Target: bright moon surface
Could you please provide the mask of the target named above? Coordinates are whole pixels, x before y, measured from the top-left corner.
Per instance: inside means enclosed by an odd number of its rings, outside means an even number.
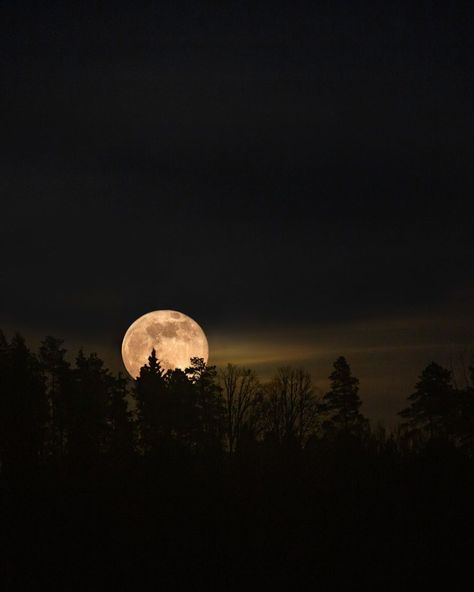
[[[191,318],[183,313],[171,310],[158,310],[146,314],[140,317],[130,326],[125,335],[122,344],[122,356],[125,367],[131,376],[135,379],[139,375],[141,367],[147,364],[152,349],[156,349],[156,354],[162,368],[166,370],[179,368],[183,370],[190,366],[190,358],[195,357],[201,357],[207,363],[209,351],[206,335],[200,326]]]

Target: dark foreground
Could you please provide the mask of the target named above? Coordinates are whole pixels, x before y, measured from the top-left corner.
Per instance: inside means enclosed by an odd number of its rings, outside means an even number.
[[[425,589],[429,585],[443,581],[452,586],[471,563],[473,547],[474,485],[472,462],[466,454],[446,445],[429,444],[423,451],[402,453],[385,445],[383,450],[358,449],[356,444],[329,451],[321,443],[300,453],[260,451],[243,462],[221,459],[210,462],[182,457],[133,462],[122,472],[94,465],[66,475],[53,471],[19,476],[2,484],[1,497],[2,551],[0,560],[3,589],[99,590],[104,589],[241,589],[256,585],[265,591],[285,585],[289,589]]]
[[[79,352],[73,367],[66,359],[61,340],[46,338],[36,356],[18,335],[10,342],[0,335],[0,590],[142,590],[247,589],[426,590],[442,583],[450,590],[460,590],[458,582],[466,571],[469,590],[474,534],[474,364],[470,369],[470,381],[462,388],[456,386],[451,372],[432,362],[422,373],[401,415],[405,422],[392,435],[373,425],[360,413],[359,382],[342,356],[335,361],[328,392],[319,397],[304,369],[281,368],[270,382],[262,384],[250,370],[230,365],[220,371],[193,357],[189,369],[164,372],[154,350],[130,387],[123,376],[113,377],[96,355]]]

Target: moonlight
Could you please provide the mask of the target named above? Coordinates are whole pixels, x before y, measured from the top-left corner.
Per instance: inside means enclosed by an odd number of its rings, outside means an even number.
[[[138,318],[128,329],[123,339],[122,346],[122,359],[129,374],[135,379],[139,374],[141,367],[147,363],[150,352],[154,349],[164,371],[178,368],[183,370],[190,366],[190,358],[195,357],[203,358],[207,364],[209,351],[206,335],[200,326],[191,318],[183,313],[171,310],[158,310],[146,314]]]

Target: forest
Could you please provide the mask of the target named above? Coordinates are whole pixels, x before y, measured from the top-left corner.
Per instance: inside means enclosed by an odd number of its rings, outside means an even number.
[[[72,364],[62,340],[47,336],[34,353],[19,333],[9,340],[0,332],[0,460],[1,580],[10,587],[95,590],[113,586],[128,590],[143,587],[232,589],[255,584],[267,589],[283,585],[294,589],[355,587],[404,589],[446,579],[452,584],[469,565],[473,542],[474,446],[474,364],[467,367],[464,380],[458,381],[452,371],[433,362],[422,370],[401,411],[396,430],[373,424],[362,414],[358,380],[344,356],[335,360],[327,393],[318,392],[305,368],[280,367],[270,381],[262,382],[252,370],[230,364],[218,369],[194,357],[186,370],[163,371],[154,349],[135,380],[111,373],[97,355],[80,350]]]

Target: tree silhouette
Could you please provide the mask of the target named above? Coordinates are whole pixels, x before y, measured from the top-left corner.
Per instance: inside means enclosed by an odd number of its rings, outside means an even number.
[[[67,431],[68,445],[68,453],[73,463],[78,467],[84,467],[98,461],[101,454],[105,451],[107,436],[107,406],[112,379],[102,360],[94,352],[86,356],[81,348],[76,358],[76,365],[73,371],[73,387],[68,395],[65,407],[65,423]]]
[[[51,564],[65,566],[61,590],[70,583],[71,568],[84,570],[94,589],[102,576],[106,586],[126,573],[133,588],[138,574],[151,573],[151,584],[175,587],[180,571],[216,577],[216,557],[222,572],[223,585],[259,573],[267,584],[288,579],[291,586],[334,584],[341,556],[347,561],[340,588],[349,586],[362,575],[370,552],[369,579],[383,586],[389,573],[392,582],[402,570],[400,589],[405,589],[417,573],[423,586],[435,558],[459,567],[462,549],[468,550],[472,538],[474,481],[474,367],[469,385],[453,388],[449,372],[433,363],[424,370],[402,416],[407,424],[390,431],[377,424],[370,429],[360,412],[358,382],[343,357],[335,361],[330,389],[321,402],[306,370],[282,367],[268,383],[260,384],[252,371],[230,365],[217,371],[194,357],[185,372],[178,369],[164,373],[154,350],[134,383],[120,374],[114,377],[95,354],[79,353],[74,366],[68,366],[62,341],[48,337],[41,344],[38,358],[18,335],[10,343],[0,332],[0,514],[3,549],[0,565],[1,576],[31,570],[30,582],[49,571]],[[135,396],[136,427],[132,420],[127,397]],[[61,433],[64,454],[59,464],[55,453]],[[325,414],[328,437],[321,437],[321,412]],[[423,434],[419,439],[403,437],[407,429]]]
[[[222,385],[222,391],[224,400],[225,418],[225,427],[228,450],[231,457],[239,446],[242,433],[257,432],[258,410],[260,399],[261,389],[257,377],[253,371],[230,364],[229,364],[219,372],[219,378]]]
[[[454,410],[456,404],[455,393],[451,383],[452,375],[450,371],[433,362],[432,361],[423,371],[415,387],[415,392],[409,396],[410,406],[399,412],[400,416],[406,420],[404,426],[412,433],[428,434],[430,438],[437,436],[447,436],[451,431]]]
[[[65,360],[66,350],[62,346],[64,341],[47,335],[40,345],[39,352],[39,359],[45,382],[49,406],[49,444],[50,452],[57,462],[61,462],[65,453],[65,432],[64,419],[65,409],[64,407],[67,396],[72,387],[72,376],[69,363]]]
[[[167,400],[167,392],[164,372],[156,356],[156,350],[153,349],[148,359],[148,363],[140,369],[140,374],[135,381],[135,390],[134,394],[137,406],[137,412],[140,435],[140,442],[142,451],[146,455],[154,451],[161,440],[170,436],[169,406]]]
[[[457,401],[455,419],[455,433],[460,445],[469,450],[472,454],[474,451],[474,365],[469,366],[469,377],[468,382],[465,388],[456,392],[456,397]]]
[[[44,381],[38,361],[35,355],[28,349],[22,336],[17,333],[9,344],[2,333],[0,337],[0,458],[5,471],[11,473],[16,472],[20,469],[24,472],[36,466],[44,455],[43,448],[48,412]]]
[[[302,369],[294,369],[290,367],[279,368],[271,382],[266,385],[262,408],[262,418],[266,435],[279,444],[296,444],[303,447],[308,437],[316,430],[318,422],[318,399],[315,394],[310,374]]]
[[[199,450],[208,454],[220,450],[223,431],[222,423],[223,418],[222,392],[220,387],[217,383],[217,371],[215,366],[208,366],[202,358],[194,357],[190,359],[191,365],[185,371],[192,385],[197,428],[195,432],[196,444]]]
[[[118,466],[122,463],[130,461],[133,456],[135,447],[135,440],[134,425],[132,419],[132,414],[128,407],[128,400],[129,395],[127,386],[129,381],[121,372],[117,377],[112,380],[111,385],[107,411],[108,430],[107,451],[113,464]]]
[[[161,419],[163,426],[166,421],[165,433],[172,437],[175,442],[192,447],[195,440],[195,434],[198,428],[198,424],[195,405],[196,402],[192,384],[183,370],[179,369],[175,369],[165,374],[166,390],[162,400],[163,404],[160,409]]]
[[[321,409],[322,413],[328,418],[324,424],[327,431],[331,432],[348,434],[351,433],[358,433],[368,425],[363,415],[359,412],[361,401],[358,394],[359,388],[359,380],[352,375],[351,369],[345,358],[341,356],[334,362],[334,369],[329,378],[331,382],[331,389],[324,395]]]

